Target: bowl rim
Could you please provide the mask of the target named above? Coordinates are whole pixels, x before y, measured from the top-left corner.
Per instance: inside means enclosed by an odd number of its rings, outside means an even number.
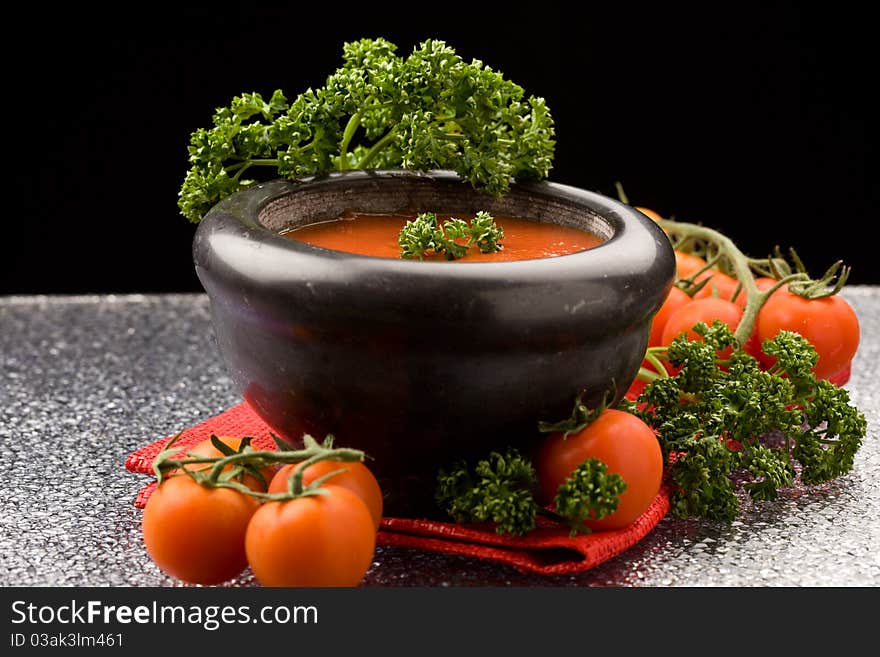
[[[549,276],[562,270],[579,271],[581,279],[588,270],[605,277],[632,276],[634,262],[645,249],[655,250],[657,239],[668,240],[659,227],[649,218],[632,207],[605,195],[570,185],[548,181],[512,183],[511,189],[519,193],[538,196],[588,210],[610,228],[611,235],[590,249],[558,256],[494,262],[490,261],[466,262],[424,261],[357,254],[313,245],[288,238],[264,225],[259,218],[263,210],[283,197],[306,191],[315,191],[327,186],[387,181],[397,184],[401,181],[465,185],[476,195],[484,194],[454,172],[443,170],[424,171],[389,169],[372,169],[334,172],[293,179],[276,179],[237,191],[216,204],[202,219],[196,237],[198,244],[199,234],[214,228],[243,237],[254,243],[272,247],[272,257],[293,260],[305,256],[333,262],[335,267],[348,267],[370,272],[383,271],[389,274],[418,277],[508,281],[512,278]],[[198,248],[194,258],[199,263]]]

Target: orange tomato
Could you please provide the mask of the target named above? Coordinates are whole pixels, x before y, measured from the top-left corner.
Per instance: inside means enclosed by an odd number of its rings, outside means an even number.
[[[648,347],[663,345],[662,341],[663,329],[670,315],[679,308],[691,302],[691,297],[678,287],[673,286],[670,291],[661,307],[655,315],[652,321],[648,343]]]
[[[662,334],[662,344],[670,344],[675,337],[682,333],[686,333],[688,340],[702,340],[701,336],[693,331],[693,327],[699,322],[703,322],[709,327],[717,318],[734,331],[742,318],[743,313],[742,308],[730,301],[725,299],[709,297],[709,298],[696,299],[672,313],[667,321]],[[728,347],[718,354],[719,359],[727,359],[732,352],[732,348]]]
[[[167,478],[150,496],[145,507],[142,520],[143,537],[147,552],[161,570],[186,582],[205,585],[218,584],[237,576],[246,568],[245,537],[250,520],[260,505],[253,497],[229,488],[212,488],[200,485],[188,476],[180,475]]]
[[[769,277],[759,277],[755,279],[755,284],[759,291],[765,291],[767,290],[778,282],[776,279]]]
[[[819,379],[832,377],[848,367],[856,352],[860,341],[860,325],[854,310],[847,301],[838,295],[816,299],[806,299],[792,293],[786,288],[774,293],[759,312],[756,332],[759,345],[782,330],[797,332],[810,342],[819,356],[812,373]],[[762,363],[766,368],[772,365],[773,359],[763,354]]]
[[[607,465],[609,473],[619,474],[626,482],[626,489],[620,496],[618,507],[613,513],[599,520],[587,520],[586,524],[594,529],[614,529],[629,526],[648,508],[660,489],[663,470],[663,458],[659,443],[653,430],[639,418],[629,413],[615,409],[607,409],[579,433],[565,437],[561,433],[549,435],[539,448],[535,464],[542,500],[548,504],[552,502],[559,487],[578,466],[589,458],[596,458]]]
[[[363,500],[370,512],[375,527],[378,528],[383,512],[383,495],[377,480],[367,466],[360,462],[342,462],[329,459],[312,464],[304,471],[302,480],[304,486],[325,475],[338,470],[344,471],[327,479],[324,485],[336,485],[349,489]],[[268,493],[279,493],[287,491],[289,478],[298,464],[287,464],[280,469],[271,480]]]
[[[731,300],[733,296],[737,291],[740,283],[736,279],[722,272],[717,271],[708,273],[708,282],[699,290],[694,295],[694,299],[717,297],[722,299]],[[734,303],[744,309],[747,301],[747,296],[744,290],[740,288]]]
[[[654,221],[658,221],[664,219],[660,214],[653,210],[645,207],[639,206],[635,206],[634,208],[648,217]]]
[[[340,486],[326,485],[324,495],[311,495],[286,501],[271,501],[260,506],[248,526],[244,542],[247,559],[256,578],[265,586],[347,587],[356,586],[362,579],[371,565],[375,549],[376,531],[370,512],[363,500],[351,491]]]
[[[708,263],[702,258],[692,254],[675,250],[675,255],[677,275],[679,279],[685,279],[689,278],[705,267]],[[701,274],[697,280],[701,279],[707,274]]]

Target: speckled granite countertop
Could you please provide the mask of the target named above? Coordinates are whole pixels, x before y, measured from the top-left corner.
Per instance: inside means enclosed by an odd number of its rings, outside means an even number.
[[[124,458],[141,445],[201,421],[240,401],[214,345],[207,300],[202,294],[62,297],[0,297],[0,586],[173,586],[179,583],[163,575],[146,556],[140,532],[140,511],[133,506],[134,496],[148,478],[125,471]],[[862,341],[848,390],[868,419],[869,433],[850,474],[827,485],[808,489],[793,487],[773,503],[745,504],[741,517],[730,526],[666,518],[636,547],[592,570],[572,576],[543,577],[476,560],[394,548],[379,548],[364,584],[374,586],[880,586],[880,391],[875,375],[880,355],[880,287],[850,287],[844,292],[861,319]],[[255,585],[249,575],[232,584]]]

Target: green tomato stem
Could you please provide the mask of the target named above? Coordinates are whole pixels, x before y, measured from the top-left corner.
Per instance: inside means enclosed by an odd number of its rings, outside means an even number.
[[[312,465],[318,462],[330,459],[345,461],[362,461],[364,453],[360,452],[360,458],[355,453],[354,458],[343,458],[339,457],[340,450],[332,448],[333,437],[328,435],[323,445],[319,445],[311,436],[306,435],[303,440],[307,450],[312,449],[315,453],[296,466],[288,480],[287,492],[291,498],[301,497],[305,491],[302,482],[305,470]],[[309,488],[318,489],[324,481],[346,470],[342,468],[326,474],[312,482]],[[353,453],[358,452],[357,450],[349,450]]]
[[[232,488],[254,497],[265,500],[287,500],[315,494],[323,494],[322,484],[331,477],[343,472],[344,468],[326,474],[305,487],[302,483],[303,473],[307,467],[320,461],[330,459],[345,462],[363,461],[365,456],[363,451],[350,448],[332,448],[332,435],[326,438],[324,444],[320,444],[308,435],[303,436],[304,448],[297,450],[257,450],[247,449],[228,456],[172,458],[180,449],[172,446],[179,437],[179,433],[154,460],[153,468],[160,484],[168,471],[178,469],[205,486]],[[270,494],[252,490],[239,482],[222,479],[221,475],[228,466],[261,468],[269,465],[299,463],[291,475],[286,492]],[[211,464],[210,469],[191,470],[185,466],[196,464]]]

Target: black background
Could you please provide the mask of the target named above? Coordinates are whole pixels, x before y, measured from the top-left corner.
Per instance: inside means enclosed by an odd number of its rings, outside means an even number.
[[[740,5],[657,3],[651,8],[625,3],[581,3],[579,10],[540,1],[524,9],[468,3],[363,3],[358,10],[338,3],[201,4],[161,9],[145,3],[94,13],[77,8],[49,10],[35,4],[6,17],[4,46],[4,125],[2,141],[7,183],[0,277],[0,294],[201,291],[192,267],[190,248],[195,228],[177,213],[177,192],[187,167],[187,144],[192,130],[209,125],[213,110],[241,92],[283,89],[290,99],[309,86],[319,86],[340,62],[343,41],[384,35],[405,53],[426,37],[445,39],[465,59],[478,58],[547,101],[556,121],[558,144],[551,179],[615,196],[614,181],[622,181],[632,203],[725,231],[751,255],[764,256],[775,245],[796,247],[815,274],[840,257],[853,266],[852,283],[880,283],[880,269],[873,258],[878,182],[866,170],[875,146],[874,108],[867,98],[876,85],[875,56],[867,15],[769,5],[749,12]]]

